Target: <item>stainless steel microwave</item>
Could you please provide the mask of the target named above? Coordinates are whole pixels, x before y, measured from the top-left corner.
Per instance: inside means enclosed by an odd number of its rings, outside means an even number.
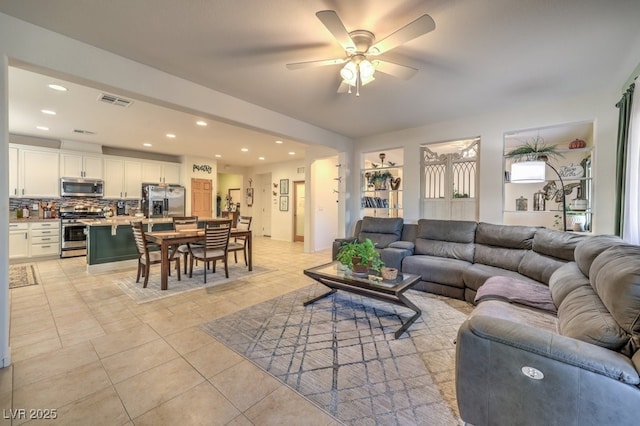
[[[61,196],[74,197],[102,197],[104,194],[104,181],[100,179],[69,178],[61,178],[61,183],[60,192]]]

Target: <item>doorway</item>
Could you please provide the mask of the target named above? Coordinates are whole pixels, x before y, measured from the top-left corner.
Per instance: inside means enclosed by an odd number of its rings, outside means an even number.
[[[209,218],[213,217],[212,212],[212,180],[191,178],[191,215],[201,218]]]
[[[294,189],[294,212],[293,210],[294,218],[294,242],[304,242],[305,207],[305,181],[293,181]]]

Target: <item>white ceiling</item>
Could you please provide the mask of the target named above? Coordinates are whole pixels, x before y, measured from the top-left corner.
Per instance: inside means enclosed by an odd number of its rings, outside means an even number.
[[[559,1],[521,0],[410,0],[404,1],[372,0],[332,1],[240,0],[228,1],[118,0],[89,2],[73,0],[0,0],[1,12],[148,65],[227,94],[353,138],[469,116],[535,102],[548,102],[598,90],[619,90],[640,59],[640,0],[567,0]],[[375,81],[361,89],[361,97],[337,93],[339,65],[294,71],[285,69],[287,63],[342,57],[344,51],[314,14],[324,9],[336,10],[348,30],[363,29],[373,31],[378,41],[426,12],[434,19],[437,29],[385,54],[381,58],[420,69],[408,82],[377,72]],[[161,139],[167,131],[167,111],[145,106],[145,127],[154,134],[147,136],[169,153],[176,154],[176,147]],[[112,144],[130,132],[128,125],[118,129],[93,122],[64,123],[69,127],[101,126],[98,132]],[[199,139],[187,128],[184,134],[195,139],[193,145],[209,144],[214,153],[222,144],[213,138]],[[10,92],[10,128],[13,132],[14,97]],[[274,147],[272,135],[262,142],[269,150]],[[249,139],[260,138],[253,132],[239,137]],[[190,148],[192,141],[186,141],[177,148]],[[193,119],[183,115],[184,127]],[[225,144],[239,145],[235,139]],[[141,132],[136,143],[145,138]],[[32,105],[38,112],[43,106]]]

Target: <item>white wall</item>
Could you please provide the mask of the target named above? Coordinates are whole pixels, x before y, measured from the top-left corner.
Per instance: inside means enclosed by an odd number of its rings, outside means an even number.
[[[594,121],[594,203],[593,230],[597,233],[613,233],[615,173],[615,160],[618,110],[615,105],[621,95],[618,90],[594,93],[551,104],[525,105],[518,109],[513,109],[410,129],[359,139],[356,145],[356,155],[378,149],[382,151],[390,147],[402,146],[404,150],[404,216],[406,222],[416,222],[420,215],[419,205],[420,185],[420,144],[480,136],[481,140],[480,146],[479,193],[480,200],[479,217],[482,222],[502,223],[502,170],[503,134],[509,131],[584,121]],[[349,181],[348,191],[351,195],[348,207],[355,219],[359,218],[359,192],[356,165],[351,172],[354,176]],[[348,228],[354,223],[349,221]]]
[[[11,353],[9,345],[9,291],[8,287],[9,277],[8,269],[9,261],[8,257],[9,249],[9,189],[6,183],[9,179],[8,148],[9,139],[8,126],[8,56],[0,54],[0,106],[0,157],[1,161],[0,168],[0,188],[0,252],[5,254],[0,256],[0,302],[0,367],[7,367],[11,362]]]

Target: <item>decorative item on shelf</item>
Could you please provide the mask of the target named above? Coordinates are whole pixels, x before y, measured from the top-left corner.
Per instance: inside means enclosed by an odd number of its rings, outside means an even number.
[[[583,232],[585,231],[585,227],[586,217],[583,215],[576,215],[572,217],[572,229],[576,232]]]
[[[533,194],[533,201],[534,199],[533,210],[536,211],[545,211],[546,207],[545,198],[546,195],[544,191],[540,190]]]
[[[523,144],[506,153],[504,157],[512,159],[517,162],[530,161],[546,161],[553,158],[562,157],[564,156],[557,150],[557,145],[546,145],[541,137],[534,137],[531,142],[526,142]]]
[[[547,162],[543,161],[527,161],[523,162],[516,162],[511,165],[511,181],[514,183],[538,183],[545,182],[546,178],[546,165],[550,168],[557,174],[561,187],[562,218],[563,225],[563,229],[567,231],[566,222],[566,195],[564,182],[557,169]],[[553,185],[547,184],[544,188],[548,195],[552,186],[556,187],[555,182],[552,182]]]
[[[528,199],[522,196],[521,196],[517,199],[516,200],[516,211],[527,211],[528,209]]]
[[[384,266],[379,253],[375,248],[375,244],[368,238],[361,242],[356,240],[343,245],[337,253],[336,260],[342,264],[347,266],[355,273],[361,273],[366,274],[370,268],[378,272]]]
[[[576,137],[576,139],[569,143],[569,149],[577,149],[584,148],[586,147],[586,143],[584,140],[578,139]]]
[[[567,166],[563,166],[558,169],[558,173],[564,178],[577,179],[583,177],[584,173],[584,169],[582,165],[572,163]]]
[[[397,178],[392,178],[390,181],[392,191],[393,190],[398,190],[400,186],[401,182],[401,178],[399,177],[395,177]]]
[[[578,186],[576,190],[577,190],[576,198],[570,203],[571,209],[575,211],[584,211],[586,210],[588,206],[588,202],[587,200],[582,198],[582,190],[581,186]]]
[[[386,189],[386,184],[388,180],[393,178],[392,174],[387,170],[381,171],[375,170],[374,172],[369,174],[368,181],[369,184],[373,185],[376,190],[381,190]]]
[[[381,161],[381,165],[383,166],[384,165],[384,161],[386,157],[386,154],[385,153],[381,153],[380,152],[379,157]]]

